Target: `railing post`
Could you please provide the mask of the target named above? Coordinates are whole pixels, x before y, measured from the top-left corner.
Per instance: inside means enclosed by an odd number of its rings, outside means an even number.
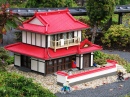
[[[78,41],[78,45],[80,45],[80,39],[81,38],[77,37]]]

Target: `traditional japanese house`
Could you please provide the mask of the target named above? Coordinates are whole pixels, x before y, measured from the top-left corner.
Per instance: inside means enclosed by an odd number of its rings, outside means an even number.
[[[24,22],[23,21],[23,26],[19,26],[19,29],[22,30],[22,42],[20,42],[6,46],[5,48],[10,51],[14,52],[14,65],[16,66],[29,68],[29,69],[45,74],[43,75],[50,74],[56,72],[60,70],[67,70],[73,68],[77,68],[81,69],[89,67],[93,65],[93,52],[101,49],[103,48],[99,46],[92,43],[86,39],[82,41],[81,40],[81,34],[82,30],[90,28],[89,27],[89,26],[77,20],[70,14],[68,8],[64,10],[53,11],[47,12],[36,12],[34,16],[28,20]]]

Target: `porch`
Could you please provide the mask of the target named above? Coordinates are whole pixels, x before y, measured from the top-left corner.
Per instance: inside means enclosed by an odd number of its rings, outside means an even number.
[[[68,50],[68,47],[78,45],[80,44],[80,38],[78,37],[73,37],[75,38],[67,39],[61,39],[57,41],[55,40],[56,41],[51,40],[50,43],[50,48],[54,49],[55,53],[56,51],[56,49],[65,48],[65,46]]]

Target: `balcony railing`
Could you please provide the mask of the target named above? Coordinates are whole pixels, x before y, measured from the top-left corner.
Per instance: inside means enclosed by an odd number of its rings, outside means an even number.
[[[58,41],[52,41],[51,39],[50,44],[50,48],[53,48],[56,53],[56,49],[65,48],[65,46],[68,50],[68,47],[76,45],[79,45],[80,43],[80,38],[78,37],[74,37],[76,38],[66,39],[61,39]]]

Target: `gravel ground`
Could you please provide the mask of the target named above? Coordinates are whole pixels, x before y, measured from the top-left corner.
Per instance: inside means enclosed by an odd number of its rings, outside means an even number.
[[[118,97],[122,95],[128,94],[130,91],[130,78],[127,80],[123,82],[116,82],[116,80],[117,76],[110,76],[99,79],[84,83],[75,85],[76,86],[71,87],[73,91],[71,93],[67,94],[62,94],[59,92],[61,88],[61,86],[57,85],[56,80],[56,76],[54,75],[50,75],[46,76],[46,77],[38,73],[29,71],[22,71],[18,68],[14,67],[13,65],[9,65],[8,70],[10,72],[15,72],[24,76],[28,78],[33,78],[35,83],[36,82],[42,84],[40,85],[48,89],[58,97]],[[103,50],[103,52],[115,54],[119,54],[122,58],[124,58],[129,61],[130,53],[128,52],[115,51]],[[128,73],[125,75],[125,79],[126,78],[130,77],[130,73]]]
[[[97,87],[86,87],[86,89],[72,91],[71,93],[66,94],[56,93],[56,96],[59,97],[125,97],[123,96],[129,93],[130,93],[130,75],[129,73],[124,76],[127,78],[129,78],[123,82],[116,82],[115,77],[116,76],[110,77],[107,78],[111,78],[109,79],[105,78],[107,79],[102,78],[104,79],[98,79],[91,82],[93,83],[90,82],[88,85],[88,86],[95,83],[97,85],[93,85]],[[121,57],[125,59],[130,62],[130,52],[119,51],[109,50],[102,50],[103,52],[111,54],[117,54]],[[99,85],[99,82],[103,83],[103,80],[107,83],[101,85],[100,83]],[[110,84],[109,81],[109,80],[110,80]],[[112,80],[113,79],[115,80]]]

